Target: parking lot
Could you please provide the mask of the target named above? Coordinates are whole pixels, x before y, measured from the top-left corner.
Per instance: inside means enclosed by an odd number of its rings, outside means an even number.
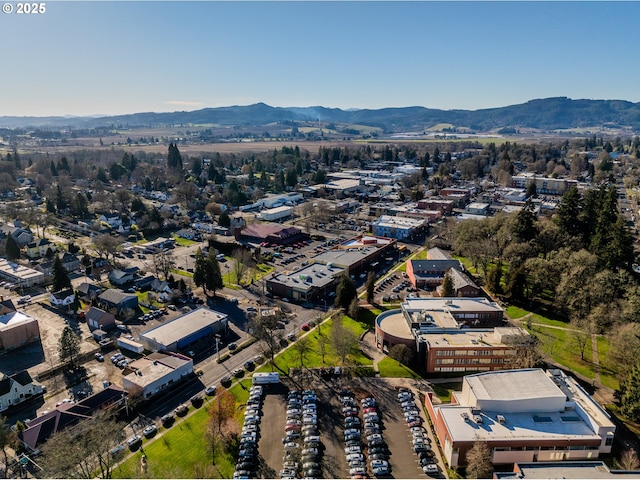
[[[262,478],[287,477],[295,463],[286,464],[287,460],[298,463],[298,475],[305,475],[303,465],[319,464],[323,478],[347,478],[358,475],[358,468],[364,468],[362,475],[374,476],[372,467],[388,460],[389,472],[378,470],[378,478],[443,478],[442,465],[429,451],[428,464],[437,465],[437,473],[425,474],[414,450],[414,440],[398,398],[397,383],[402,382],[410,384],[411,380],[369,378],[341,379],[323,379],[313,376],[312,378],[298,379],[298,383],[266,391],[259,430],[257,475]],[[308,445],[304,441],[305,423],[301,424],[302,436],[285,437],[287,432],[294,433],[298,431],[292,416],[289,392],[292,388],[303,392],[311,389],[316,396],[317,411],[316,416],[317,432],[320,438],[317,454],[301,453]],[[347,424],[344,414],[345,405],[341,401],[339,393],[352,392],[361,425]],[[376,414],[379,418],[380,440],[375,435],[367,440],[366,435],[377,433],[374,426],[365,419],[365,404],[360,404],[368,396],[375,400]],[[349,463],[346,450],[349,442],[354,446],[359,444],[362,457],[361,464],[356,454]],[[346,428],[361,429],[361,442],[346,440],[345,433]],[[427,446],[434,441],[427,427],[423,430]],[[372,450],[373,443],[385,449]],[[420,423],[424,423],[425,417],[422,411]],[[292,442],[285,447],[284,441]],[[287,451],[294,452],[285,457]],[[367,424],[372,430],[364,429]]]

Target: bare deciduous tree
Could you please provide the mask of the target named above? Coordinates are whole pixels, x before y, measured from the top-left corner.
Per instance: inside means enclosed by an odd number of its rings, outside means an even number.
[[[492,477],[493,467],[491,460],[491,451],[487,443],[476,439],[473,446],[466,454],[466,478],[479,479],[490,478]]]

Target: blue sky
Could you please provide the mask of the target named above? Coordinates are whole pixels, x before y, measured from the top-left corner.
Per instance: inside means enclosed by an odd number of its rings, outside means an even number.
[[[379,2],[295,2],[47,1],[44,15],[0,14],[0,38],[2,66],[0,85],[0,115],[83,115],[186,110],[263,102],[275,106],[321,106],[343,108],[374,108],[415,106],[446,109],[481,109],[522,103],[531,99],[557,96],[640,101],[640,63],[635,54],[640,42],[640,2]]]

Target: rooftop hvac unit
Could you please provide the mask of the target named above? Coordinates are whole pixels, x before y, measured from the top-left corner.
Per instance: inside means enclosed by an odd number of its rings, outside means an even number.
[[[481,416],[479,415],[474,415],[474,422],[479,424],[483,423],[483,420]]]
[[[462,414],[461,412],[461,417],[466,421],[470,420],[469,419],[469,415],[465,412],[463,412]]]
[[[504,416],[502,415],[497,415],[497,419],[500,424],[502,424],[506,423],[506,420]]]

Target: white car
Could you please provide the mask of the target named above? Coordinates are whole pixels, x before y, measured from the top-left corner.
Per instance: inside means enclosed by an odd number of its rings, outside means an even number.
[[[361,453],[351,453],[346,455],[346,458],[349,463],[349,461],[358,460],[364,460],[364,455]]]
[[[435,464],[428,464],[423,467],[423,472],[428,475],[434,475],[439,473],[439,469],[437,465]]]

